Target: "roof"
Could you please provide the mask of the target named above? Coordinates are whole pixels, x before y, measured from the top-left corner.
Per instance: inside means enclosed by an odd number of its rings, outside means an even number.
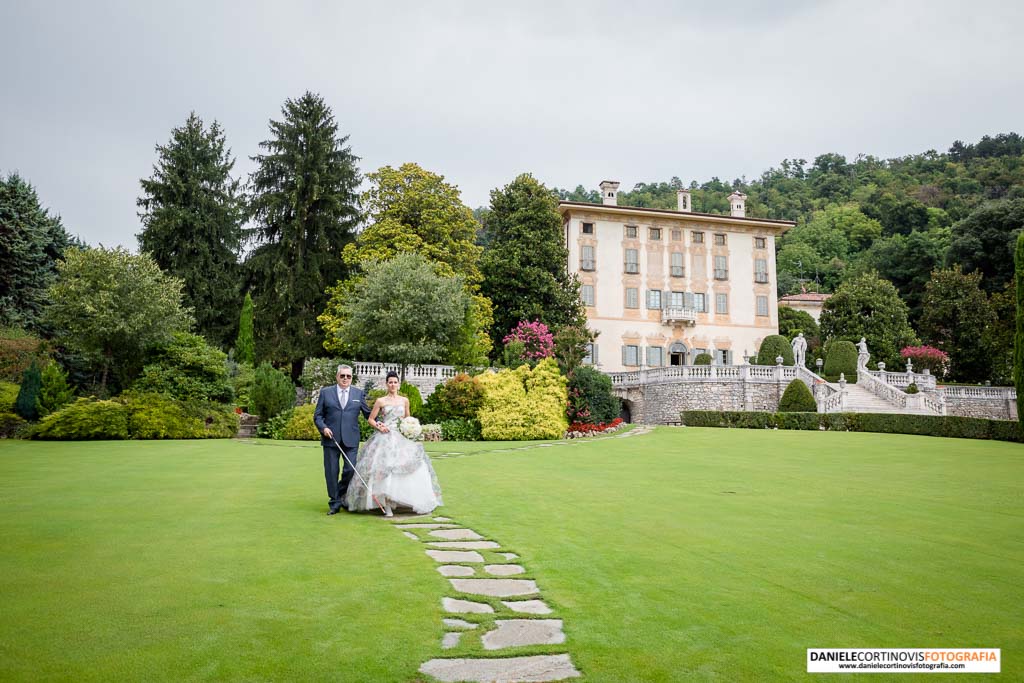
[[[804,292],[802,293],[784,296],[779,298],[779,302],[823,302],[831,297],[833,295],[826,293]]]
[[[795,226],[795,222],[782,220],[751,217],[739,217],[723,214],[714,214],[643,207],[597,204],[587,202],[559,201],[559,209],[565,209],[578,208],[598,211],[607,210],[614,212],[634,212],[658,214],[666,214],[679,218],[686,218],[711,219],[719,221],[732,221],[753,223],[770,224],[786,228]]]

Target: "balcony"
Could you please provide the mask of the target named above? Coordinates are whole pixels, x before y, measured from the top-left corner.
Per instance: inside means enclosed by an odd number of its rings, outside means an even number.
[[[670,307],[662,310],[662,324],[676,324],[680,323],[686,325],[695,325],[697,318],[697,313],[695,309],[682,307]]]

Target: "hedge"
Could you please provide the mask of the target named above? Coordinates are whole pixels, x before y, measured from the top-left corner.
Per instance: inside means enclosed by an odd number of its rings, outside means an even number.
[[[723,427],[765,429],[784,429],[863,432],[904,434],[958,438],[984,439],[1017,442],[1024,442],[1024,437],[1016,421],[950,416],[854,413],[783,413],[724,411],[682,411],[681,416],[682,425],[698,427]]]

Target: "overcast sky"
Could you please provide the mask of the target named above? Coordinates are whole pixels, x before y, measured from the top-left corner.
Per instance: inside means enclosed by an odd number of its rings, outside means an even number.
[[[527,170],[552,187],[596,186],[604,177],[622,181],[624,190],[648,181],[753,178],[788,156],[812,159],[825,151],[888,157],[948,148],[953,140],[1024,129],[1023,3],[1012,1],[660,2],[280,2],[0,2],[0,173],[18,172],[35,185],[44,205],[62,216],[67,229],[90,243],[137,248],[139,178],[150,176],[158,145],[195,110],[205,121],[220,120],[236,159],[235,176],[246,179],[270,118],[279,118],[283,100],[313,89],[330,104],[364,171],[414,161],[459,186],[469,207],[488,204],[488,192]]]

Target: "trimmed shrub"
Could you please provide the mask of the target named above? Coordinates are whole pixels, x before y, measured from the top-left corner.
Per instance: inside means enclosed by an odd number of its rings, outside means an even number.
[[[42,417],[58,410],[68,404],[73,398],[74,392],[68,383],[66,374],[57,362],[51,361],[44,366],[41,375],[41,386],[37,401],[37,413]]]
[[[13,438],[19,436],[28,424],[24,419],[14,413],[6,412],[0,412],[0,438]]]
[[[838,381],[840,374],[844,374],[847,381],[855,384],[857,377],[857,349],[853,342],[842,340],[834,340],[825,345],[824,377],[830,381]]]
[[[484,399],[479,414],[482,438],[486,440],[522,440],[531,438],[527,419],[528,405],[525,378],[531,373],[528,365],[522,365],[514,369],[506,369],[493,373],[486,373],[478,377],[483,393]]]
[[[35,421],[39,417],[37,404],[41,387],[41,374],[37,363],[34,359],[27,370],[23,373],[23,377],[15,403],[15,413],[24,419],[30,421]]]
[[[556,360],[552,358],[545,358],[526,377],[528,429],[532,439],[561,439],[569,426],[564,409],[567,403],[567,380],[561,373]]]
[[[816,402],[810,390],[802,380],[794,379],[787,386],[780,400],[779,408],[778,409],[780,413],[786,413],[817,412],[817,407]]]
[[[710,354],[706,353],[700,353],[695,357],[694,361],[694,365],[703,366],[710,366],[713,362],[713,358]]]
[[[53,440],[121,440],[129,438],[128,423],[128,411],[124,404],[111,400],[98,400],[91,398],[80,398],[64,408],[45,417],[29,431],[29,436],[34,439]]]
[[[198,419],[187,414],[184,408],[181,404],[165,395],[155,393],[127,392],[115,399],[126,406],[129,437],[133,439],[190,439],[203,438],[205,434],[204,424]]]
[[[1024,437],[1015,421],[964,417],[892,414],[846,413],[821,414],[815,413],[779,413],[724,411],[685,411],[681,413],[681,422],[686,426],[785,429],[864,432],[904,434],[956,438],[986,439],[1019,442],[1024,442]]]
[[[202,336],[177,331],[168,343],[153,351],[139,378],[133,385],[134,390],[144,393],[161,393],[182,401],[211,401],[219,403],[227,403],[233,400],[233,390],[229,380],[226,354],[208,344]]]
[[[576,371],[568,384],[568,399],[567,418],[570,423],[595,424],[608,423],[618,417],[620,410],[620,401],[612,392],[612,384],[609,376],[589,366],[581,366]]]
[[[295,389],[289,377],[281,371],[277,370],[267,362],[263,362],[256,370],[250,395],[250,413],[260,416],[261,424],[285,410],[293,407],[296,399]]]
[[[0,381],[0,413],[4,413],[13,412],[16,401],[20,388],[18,384],[4,381]]]
[[[464,373],[459,373],[444,383],[437,386],[424,405],[424,416],[431,421],[441,422],[458,418],[469,419],[475,419],[483,403],[483,391],[477,378]]]
[[[794,365],[794,358],[792,348],[788,340],[784,336],[778,335],[769,335],[762,342],[758,352],[756,364],[760,365],[773,366],[777,365],[776,358],[782,355],[783,359],[783,365],[790,366]]]
[[[319,441],[321,436],[314,423],[313,416],[315,409],[315,405],[309,404],[298,407],[293,411],[285,424],[281,434],[281,438],[291,440],[306,440]]]
[[[442,438],[446,441],[478,441],[482,439],[481,426],[479,421],[475,419],[463,418],[452,418],[441,422]]]
[[[919,393],[919,389],[916,383],[911,382],[906,388],[905,393],[910,394],[915,394]]]

